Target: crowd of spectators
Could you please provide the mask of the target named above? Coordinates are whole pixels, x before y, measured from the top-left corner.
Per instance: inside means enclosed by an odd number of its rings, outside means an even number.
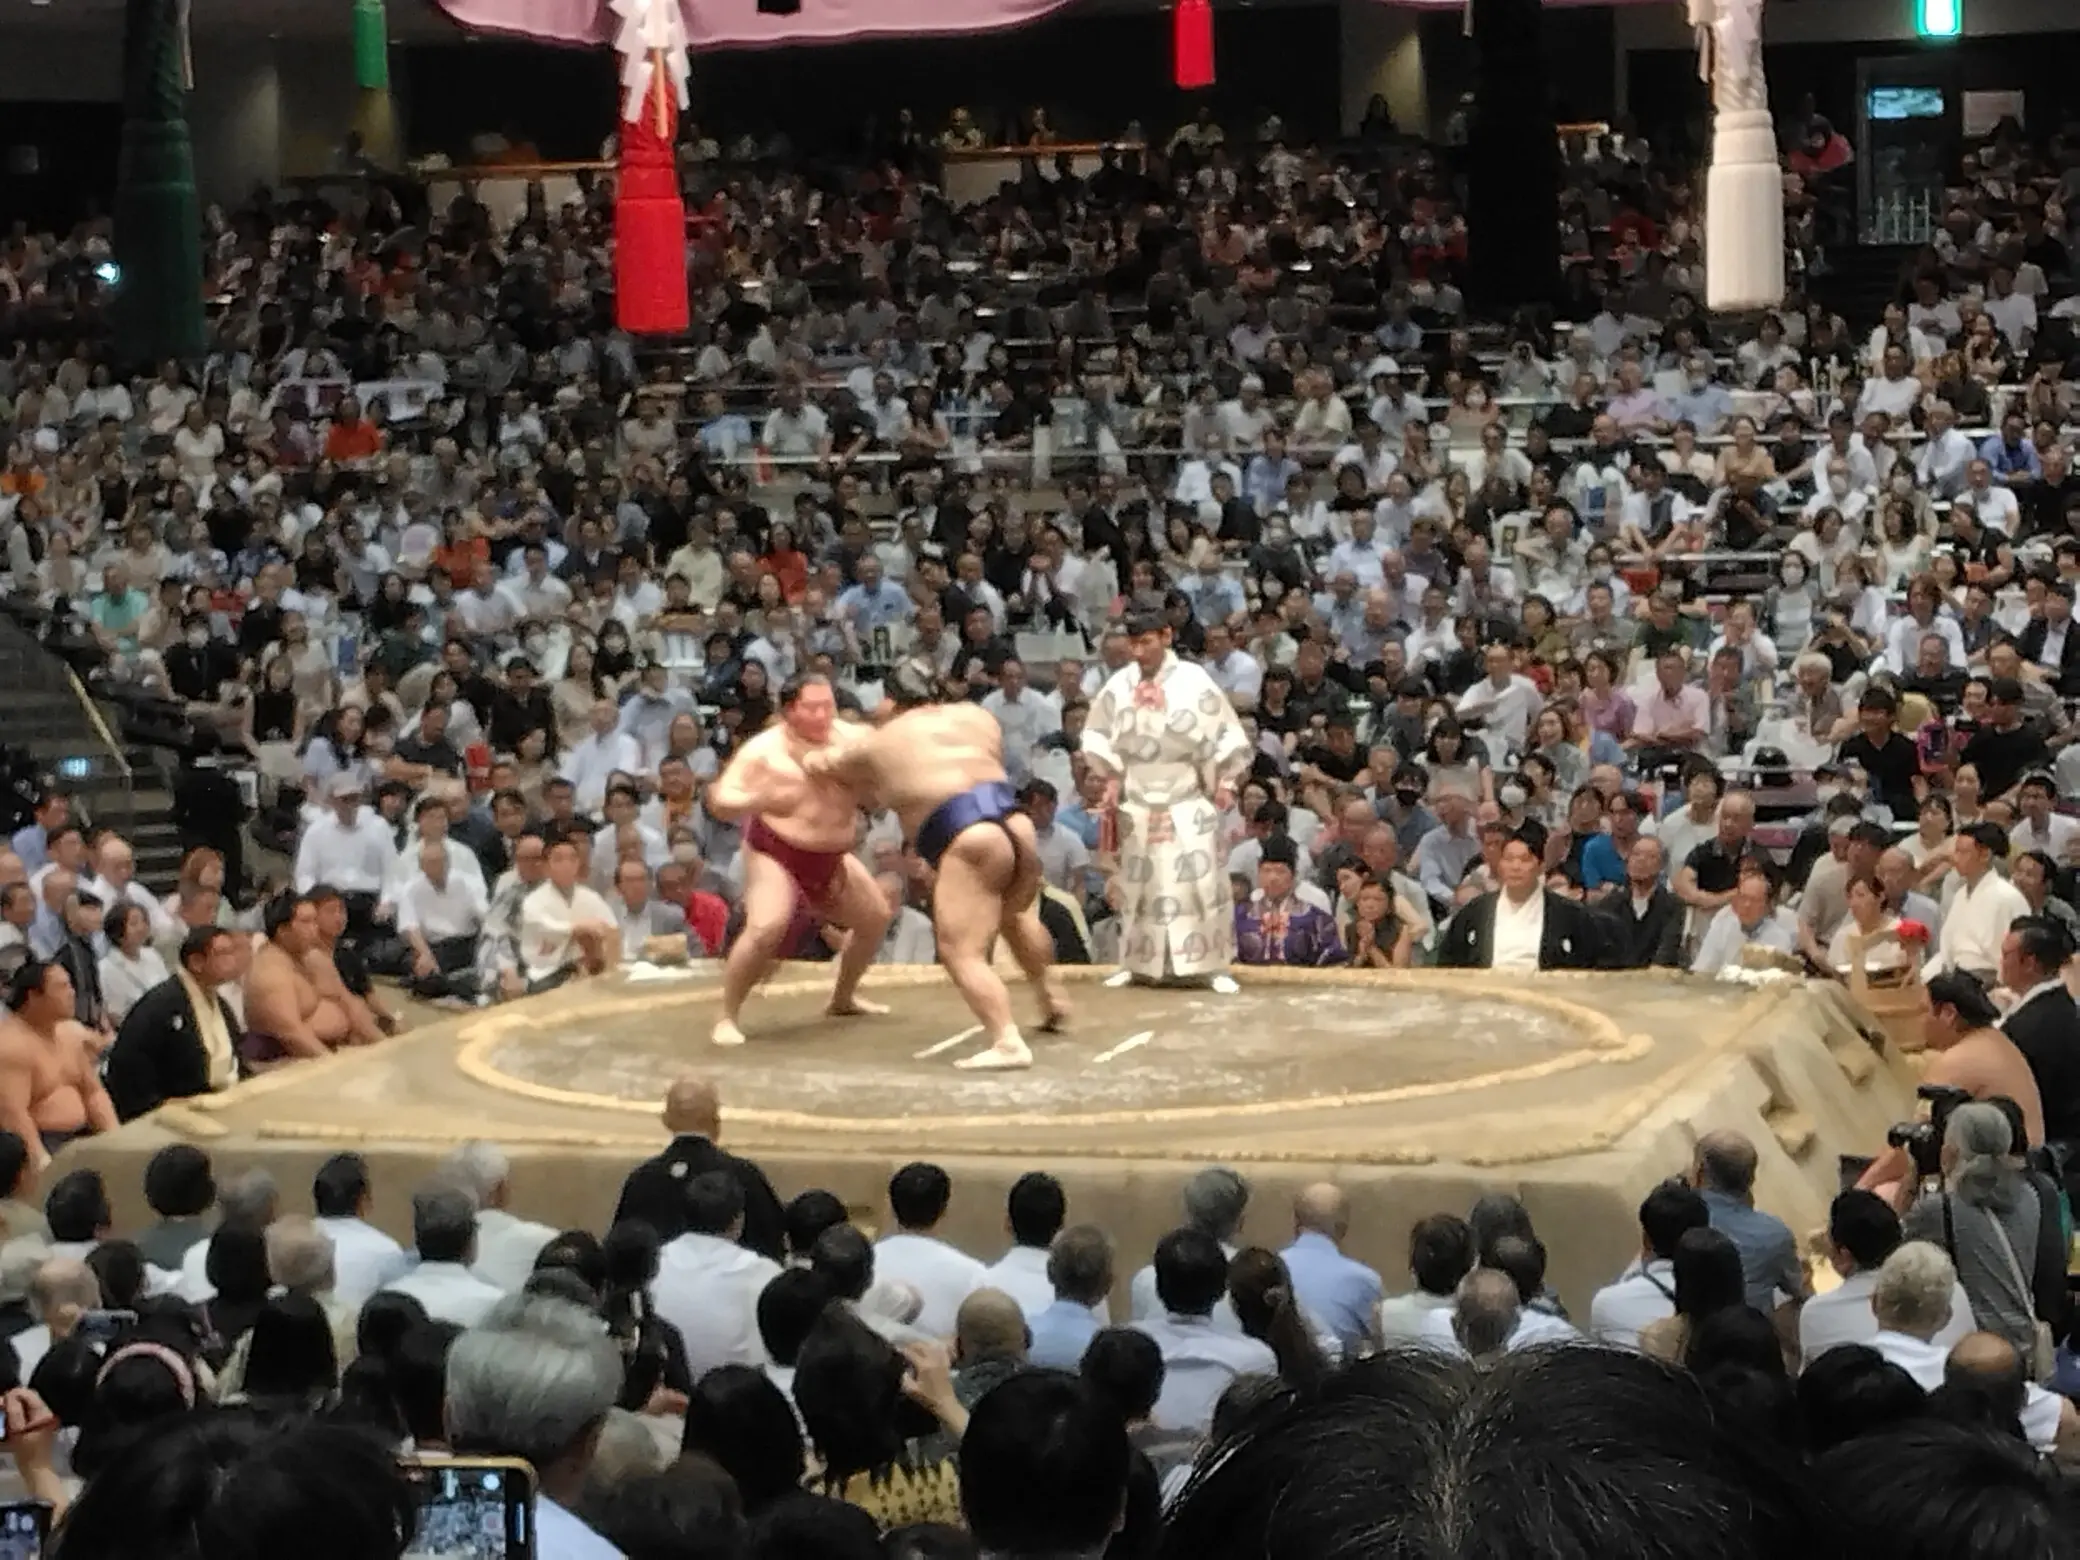
[[[1384,1275],[1349,1256],[1354,1209],[1336,1185],[1306,1186],[1287,1209],[1256,1206],[1241,1174],[1207,1167],[1184,1184],[1181,1219],[1139,1270],[1044,1171],[1020,1175],[1005,1197],[1003,1247],[965,1252],[944,1234],[962,1188],[929,1162],[899,1168],[871,1217],[818,1188],[781,1200],[760,1168],[719,1144],[716,1091],[687,1076],[665,1101],[671,1144],[629,1174],[604,1234],[530,1222],[496,1146],[464,1144],[412,1192],[409,1248],[372,1225],[370,1167],[354,1152],[325,1161],[305,1198],[255,1167],[228,1174],[192,1145],[161,1149],[144,1174],[151,1221],[118,1237],[98,1173],[73,1169],[40,1191],[25,1143],[0,1134],[0,1395],[8,1426],[0,1479],[53,1506],[59,1560],[307,1552],[316,1557],[507,1556],[501,1523],[443,1500],[453,1460],[517,1458],[532,1469],[535,1560],[1200,1556],[1585,1553],[1626,1557],[1836,1555],[2056,1560],[2076,1544],[2063,1469],[2080,1455],[2074,1354],[2038,1361],[2030,1312],[1982,1262],[1971,1221],[2048,1222],[2014,1163],[2002,1110],[1966,1104],[1948,1118],[1948,1171],[1921,1194],[1953,1205],[1955,1263],[1917,1200],[1905,1219],[1863,1190],[1835,1201],[1824,1243],[1832,1273],[1817,1295],[1788,1228],[1754,1204],[1755,1148],[1721,1132],[1639,1205],[1636,1255],[1574,1315],[1546,1282],[1547,1248],[1520,1202],[1502,1193],[1418,1220],[1408,1234],[1406,1271]]]
[[[234,846],[193,853],[169,894],[136,883],[132,848],[51,793],[0,857],[1,1107],[24,1191],[65,1138],[398,1026],[377,972],[457,1006],[517,998],[614,964],[719,954],[736,924],[737,832],[706,816],[701,787],[805,674],[828,677],[844,704],[876,705],[889,668],[916,665],[996,718],[1037,827],[1064,961],[1107,961],[1117,948],[1096,780],[1077,751],[1087,699],[1124,658],[1129,608],[1164,614],[1242,713],[1258,755],[1221,826],[1247,958],[1374,965],[1434,960],[1457,909],[1523,868],[1583,905],[1599,964],[1715,971],[1771,954],[1810,970],[1929,981],[1931,1068],[1980,1102],[1950,1114],[1944,1186],[1928,1192],[1890,1156],[1836,1206],[1829,1239],[1848,1301],[1812,1301],[1791,1245],[1750,1202],[1754,1153],[1725,1142],[1641,1210],[1641,1256],[1575,1328],[1543,1283],[1543,1249],[1520,1207],[1418,1224],[1397,1296],[1334,1251],[1346,1216],[1333,1189],[1315,1189],[1284,1252],[1235,1248],[1242,1188],[1226,1171],[1131,1284],[1128,1326],[1107,1327],[1115,1255],[1102,1231],[1065,1224],[1060,1187],[1023,1181],[1009,1211],[1015,1248],[988,1270],[932,1235],[951,1193],[943,1173],[913,1165],[890,1186],[895,1230],[878,1245],[827,1194],[773,1192],[712,1154],[645,1167],[603,1238],[528,1225],[505,1209],[502,1159],[479,1149],[414,1195],[414,1258],[364,1223],[365,1171],[338,1160],[283,1218],[271,1184],[166,1170],[135,1243],[108,1240],[105,1193],[82,1171],[49,1189],[47,1249],[22,1247],[9,1446],[31,1487],[70,1501],[62,1554],[124,1553],[147,1497],[182,1505],[157,1532],[271,1531],[230,1493],[263,1483],[300,1544],[394,1553],[401,1493],[351,1448],[371,1426],[395,1445],[516,1455],[541,1477],[541,1553],[869,1553],[913,1522],[965,1523],[988,1554],[1351,1552],[1381,1521],[1423,1526],[1426,1544],[1512,1548],[1509,1524],[1663,1554],[1664,1523],[1700,1554],[1816,1549],[1836,1521],[1901,1555],[2056,1554],[2071,1541],[2030,1451],[2057,1452],[2071,1411],[2036,1325],[2063,1326],[2063,1284],[2044,1282],[2067,1146],[2080,1140],[2079,1018],[2059,979],[2073,952],[2080,782],[2071,220],[2080,144],[1999,142],[1948,195],[1941,229],[1878,319],[1845,321],[1802,293],[1752,322],[1708,318],[1689,178],[1625,132],[1570,150],[1559,311],[1477,320],[1459,289],[1467,239],[1448,154],[1403,142],[1329,154],[1204,117],[1089,170],[1036,153],[997,200],[959,210],[895,156],[869,169],[719,163],[689,132],[694,329],[670,350],[609,327],[609,198],[591,185],[561,209],[469,184],[439,208],[390,178],[329,202],[213,210],[205,235],[213,311],[204,359],[127,381],[94,326],[105,232],[14,236],[0,255],[1,545],[11,604],[185,759],[248,775],[257,807]],[[927,962],[929,872],[886,817],[863,819],[860,846],[898,908],[883,958]],[[1604,1495],[1541,1482],[1537,1502],[1465,1499],[1586,1441],[1613,1447]],[[1411,1470],[1405,1484],[1316,1477],[1325,1458]],[[1614,1531],[1607,1501],[1664,1502],[1641,1532]],[[901,1554],[963,1553],[959,1538],[912,1531]],[[9,1241],[43,1240],[26,1203],[6,1203]],[[56,1076],[15,1043],[29,1030],[58,1048]],[[810,929],[797,955],[829,955],[843,928]]]
[[[910,661],[994,713],[1043,839],[1060,957],[1107,960],[1119,935],[1078,731],[1092,691],[1125,658],[1122,612],[1154,605],[1242,711],[1260,752],[1222,832],[1237,896],[1314,935],[1266,939],[1244,957],[1388,965],[1437,958],[1441,922],[1495,882],[1503,840],[1533,828],[1552,888],[1591,902],[1608,962],[1723,967],[1754,942],[1839,970],[1846,895],[1798,898],[1808,864],[1858,821],[1900,835],[1860,930],[1925,905],[1929,955],[1992,976],[2008,909],[1951,933],[1968,826],[1997,825],[2031,911],[2071,925],[2078,829],[2057,809],[2076,781],[2080,479],[2071,472],[2070,142],[1988,149],[1882,319],[1846,322],[1802,294],[1745,325],[1705,316],[1693,188],[1629,131],[1569,148],[1561,309],[1477,323],[1458,288],[1466,239],[1447,151],[1399,141],[1329,152],[1287,144],[1275,121],[1232,141],[1204,114],[1156,146],[1109,151],[1094,170],[1036,152],[995,201],[956,210],[939,195],[922,138],[866,170],[720,162],[697,128],[687,135],[695,331],[662,351],[607,328],[604,190],[490,205],[474,183],[435,209],[421,187],[379,178],[328,204],[252,204],[209,215],[210,352],[126,384],[88,332],[100,232],[17,239],[4,269],[26,340],[0,374],[13,431],[0,496],[10,599],[195,755],[248,773],[260,814],[161,900],[100,873],[101,835],[45,873],[48,826],[27,830],[8,922],[47,960],[76,932],[96,953],[71,972],[81,1020],[110,1037],[135,999],[187,963],[182,938],[278,888],[340,897],[348,924],[325,940],[451,1004],[503,999],[617,960],[720,952],[738,892],[737,830],[704,814],[701,789],[792,678],[819,672],[868,709],[889,666]],[[259,1055],[303,1054],[384,1028],[360,972],[265,1000]],[[865,820],[861,845],[896,906],[923,904],[930,876],[886,819]],[[899,914],[885,956],[929,959],[929,927]]]

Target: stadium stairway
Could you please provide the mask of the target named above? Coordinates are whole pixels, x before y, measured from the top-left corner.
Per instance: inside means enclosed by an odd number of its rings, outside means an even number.
[[[0,744],[25,752],[42,775],[55,776],[90,821],[118,830],[133,846],[138,880],[156,893],[170,892],[177,877],[182,853],[180,835],[173,816],[173,794],[156,755],[146,748],[113,746],[106,735],[122,730],[118,711],[104,705],[97,709],[101,724],[97,726],[61,659],[10,624],[0,632]]]

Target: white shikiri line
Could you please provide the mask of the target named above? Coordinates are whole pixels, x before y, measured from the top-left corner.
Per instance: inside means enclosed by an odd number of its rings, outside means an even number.
[[[1155,1031],[1147,1030],[1132,1034],[1116,1045],[1093,1058],[1093,1065],[1104,1065],[1119,1056],[1148,1044],[1155,1036]]]
[[[982,1032],[982,1027],[978,1023],[915,1053],[913,1059],[922,1060],[931,1058],[959,1046]]]

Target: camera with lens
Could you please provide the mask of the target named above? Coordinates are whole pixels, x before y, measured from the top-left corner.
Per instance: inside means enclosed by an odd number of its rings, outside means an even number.
[[[1972,1100],[1971,1094],[1964,1089],[1940,1084],[1921,1084],[1916,1091],[1917,1097],[1929,1105],[1928,1119],[1896,1123],[1887,1130],[1887,1146],[1906,1149],[1913,1163],[1917,1182],[1939,1177],[1941,1152],[1949,1116],[1955,1108]]]

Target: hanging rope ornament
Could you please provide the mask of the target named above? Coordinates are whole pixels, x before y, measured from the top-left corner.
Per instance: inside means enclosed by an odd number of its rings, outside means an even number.
[[[1214,62],[1214,23],[1210,0],[1177,0],[1174,10],[1174,77],[1177,87],[1184,90],[1198,90],[1213,85],[1215,79]]]
[[[678,0],[612,0],[611,9],[620,20],[615,46],[623,61],[614,262],[617,325],[634,335],[683,332],[689,325],[685,212],[678,181],[674,144],[678,112],[689,105],[686,41]]]

